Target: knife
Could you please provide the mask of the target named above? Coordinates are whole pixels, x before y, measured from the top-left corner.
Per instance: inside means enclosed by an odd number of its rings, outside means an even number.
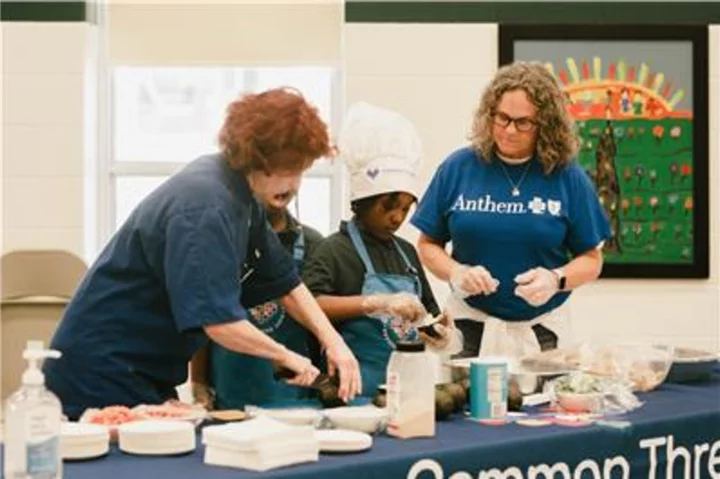
[[[318,391],[318,397],[324,407],[335,407],[342,406],[346,404],[339,396],[339,381],[337,376],[331,376],[321,372],[312,383],[306,387],[313,389]],[[294,378],[296,375],[294,371],[281,367],[274,370],[274,378],[277,380],[285,380]]]
[[[320,373],[312,383],[306,387],[313,389],[320,389],[324,387],[332,386],[334,383],[334,378],[324,373]],[[296,376],[295,372],[289,369],[282,367],[274,369],[274,378],[277,380],[288,380],[292,379]]]

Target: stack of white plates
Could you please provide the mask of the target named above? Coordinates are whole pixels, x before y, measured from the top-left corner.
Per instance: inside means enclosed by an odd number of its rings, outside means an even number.
[[[369,434],[352,430],[334,429],[332,430],[316,430],[315,434],[319,447],[320,451],[337,453],[342,452],[357,452],[369,449],[373,443],[373,439]]]
[[[254,419],[242,422],[216,426],[208,426],[203,429],[202,442],[206,445],[204,460],[205,464],[261,471],[318,460],[319,450],[312,426],[292,426],[268,417],[261,416]]]
[[[268,409],[256,408],[254,415],[258,417],[266,417],[291,425],[302,426],[306,425],[315,426],[321,421],[321,414],[319,410],[308,408],[294,408]]]
[[[110,434],[108,428],[100,425],[71,422],[65,422],[61,424],[60,445],[60,451],[61,457],[65,460],[80,460],[96,458],[107,454],[109,447]]]
[[[185,421],[149,420],[145,421],[137,421],[124,424],[118,427],[119,447],[124,452],[141,455],[170,455],[187,453],[193,451],[196,446],[195,430],[193,424]]]

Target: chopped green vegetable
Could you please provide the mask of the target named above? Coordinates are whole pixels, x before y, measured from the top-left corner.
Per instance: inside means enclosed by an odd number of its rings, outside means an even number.
[[[602,392],[601,384],[597,378],[587,374],[579,373],[561,377],[562,378],[556,379],[554,388],[556,392],[572,393],[579,394]]]

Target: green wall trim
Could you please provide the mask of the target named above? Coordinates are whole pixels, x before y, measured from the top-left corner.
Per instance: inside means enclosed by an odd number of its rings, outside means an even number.
[[[705,25],[720,22],[720,2],[550,2],[480,1],[476,2],[442,1],[427,2],[373,1],[369,2],[348,0],[345,5],[345,23],[469,23],[570,24],[576,23],[595,24],[688,24]]]
[[[88,7],[85,1],[41,1],[37,2],[24,0],[26,1],[3,1],[0,4],[0,19],[4,22],[84,22],[88,20]]]

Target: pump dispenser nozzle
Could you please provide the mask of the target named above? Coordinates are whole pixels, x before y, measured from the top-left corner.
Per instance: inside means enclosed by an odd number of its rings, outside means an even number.
[[[43,341],[33,340],[29,340],[23,354],[23,358],[28,361],[28,367],[22,376],[22,385],[44,385],[44,376],[39,368],[38,363],[41,359],[49,358],[56,359],[61,357],[61,352],[54,350],[45,349]]]

